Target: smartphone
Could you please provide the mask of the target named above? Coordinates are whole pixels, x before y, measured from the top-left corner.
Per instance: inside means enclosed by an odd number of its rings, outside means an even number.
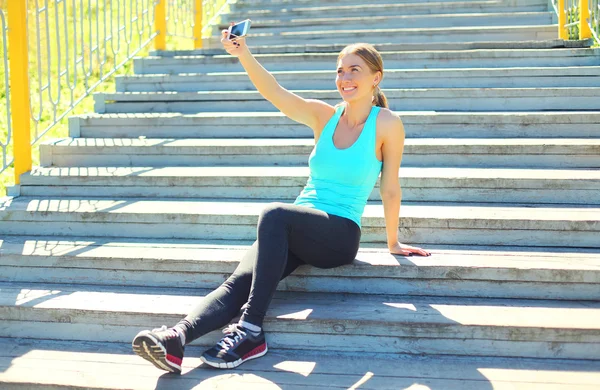
[[[247,19],[243,21],[233,25],[228,28],[228,39],[236,39],[234,38],[245,36],[250,28],[251,20]]]

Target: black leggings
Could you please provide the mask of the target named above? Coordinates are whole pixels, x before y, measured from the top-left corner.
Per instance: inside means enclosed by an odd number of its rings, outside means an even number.
[[[233,274],[219,287],[206,296],[177,326],[186,332],[186,344],[214,330],[225,326],[240,313],[241,307],[245,307],[241,319],[257,326],[261,326],[272,297],[280,280],[292,273],[299,265],[307,264],[322,268],[332,268],[352,263],[358,251],[361,234],[359,226],[352,220],[307,207],[281,203],[271,203],[264,209],[259,218],[257,229],[257,239],[241,260]]]

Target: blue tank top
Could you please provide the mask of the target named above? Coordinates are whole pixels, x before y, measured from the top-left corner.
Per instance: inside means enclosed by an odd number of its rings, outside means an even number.
[[[310,154],[309,161],[310,175],[306,185],[293,204],[314,208],[332,214],[350,219],[361,228],[361,218],[367,201],[378,179],[383,163],[378,160],[375,154],[376,138],[376,119],[381,107],[373,106],[361,133],[353,145],[345,149],[338,149],[333,142],[334,131],[345,108],[345,104],[341,104],[323,130],[317,143]]]

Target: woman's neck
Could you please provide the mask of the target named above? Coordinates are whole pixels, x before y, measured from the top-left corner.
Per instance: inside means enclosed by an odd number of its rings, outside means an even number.
[[[346,106],[342,116],[344,120],[348,127],[353,128],[361,127],[360,126],[365,123],[372,109],[372,104],[370,100],[368,104],[364,101],[359,101],[351,103],[347,102],[344,103]]]

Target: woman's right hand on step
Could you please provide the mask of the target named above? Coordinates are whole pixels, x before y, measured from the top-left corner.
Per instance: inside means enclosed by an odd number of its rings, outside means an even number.
[[[239,57],[247,51],[249,50],[246,44],[245,37],[238,37],[232,36],[232,39],[228,39],[228,30],[222,30],[222,37],[221,42],[226,51],[233,56]],[[235,23],[231,22],[232,26]]]

